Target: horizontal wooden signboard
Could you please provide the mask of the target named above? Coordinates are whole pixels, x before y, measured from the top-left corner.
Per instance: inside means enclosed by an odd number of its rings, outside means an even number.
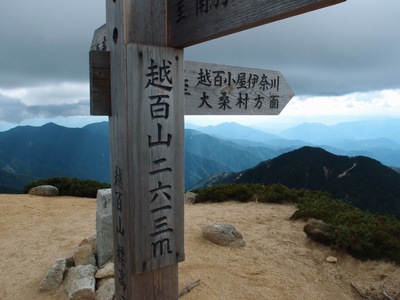
[[[106,51],[101,51],[91,50],[89,53],[90,75],[90,111],[91,115],[110,115],[111,107],[111,87],[110,64],[110,52]]]
[[[278,115],[294,95],[292,90],[280,72],[274,71],[251,68],[246,68],[215,64],[185,61],[185,115]]]
[[[292,90],[280,72],[253,68],[247,68],[189,61],[185,61],[185,115],[278,115],[294,95]],[[107,51],[101,51],[91,50],[90,55],[90,91],[91,115],[111,115],[111,88],[109,72],[109,56]]]
[[[185,115],[278,115],[294,95],[292,90],[280,72],[276,71],[240,67],[189,61],[185,61]]]
[[[269,0],[168,0],[168,7],[169,38],[168,45],[174,47],[185,47],[230,34],[258,26],[304,13],[346,1],[344,0],[298,0],[294,1],[284,0],[279,1]]]

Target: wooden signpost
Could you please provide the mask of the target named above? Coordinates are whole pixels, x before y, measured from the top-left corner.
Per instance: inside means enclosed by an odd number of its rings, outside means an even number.
[[[297,1],[243,0],[106,0],[107,22],[95,32],[90,54],[91,113],[95,115],[109,115],[111,159],[111,179],[113,206],[114,249],[116,300],[147,299],[178,299],[178,263],[184,260],[183,161],[184,114],[278,114],[294,94],[279,72],[191,62],[184,62],[183,47],[270,22],[338,3],[344,0],[301,0]]]

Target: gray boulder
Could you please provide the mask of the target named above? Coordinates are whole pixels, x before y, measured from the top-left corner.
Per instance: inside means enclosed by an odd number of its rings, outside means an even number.
[[[57,289],[61,283],[63,279],[65,270],[66,270],[66,259],[62,258],[60,258],[55,261],[49,270],[45,277],[41,282],[38,287],[40,291],[52,291]]]
[[[40,186],[34,187],[30,189],[28,193],[29,195],[44,196],[48,196],[50,197],[59,195],[59,191],[58,190],[55,186],[49,185],[42,185]]]
[[[184,202],[188,204],[193,204],[195,203],[195,199],[197,195],[198,194],[196,194],[192,192],[186,192],[184,195]]]
[[[205,226],[202,230],[202,237],[216,244],[223,246],[234,247],[234,248],[239,247],[245,247],[245,242],[241,233],[237,231],[233,225],[229,224],[213,224]]]
[[[96,281],[94,275],[97,269],[94,265],[79,265],[71,268],[67,272],[64,281],[64,289],[68,296],[68,300],[95,300],[95,289]]]
[[[332,231],[327,224],[320,220],[310,219],[306,225],[304,227],[304,231],[309,238],[315,241],[326,245],[330,245],[332,238]]]
[[[96,290],[95,299],[96,300],[113,300],[115,295],[115,282],[114,278],[107,278],[109,279],[104,279],[100,281],[98,289]]]
[[[95,250],[96,248],[96,236],[94,235],[88,239],[84,239],[80,244],[79,247],[74,250],[73,258],[75,263],[75,265],[85,265],[90,264],[96,266]]]
[[[114,264],[113,262],[109,262],[101,268],[95,273],[95,278],[98,279],[103,279],[107,278],[114,277]]]
[[[75,265],[85,265],[92,264],[90,265],[96,266],[96,262],[94,248],[89,244],[85,244],[80,246],[74,250],[73,258],[74,258]]]

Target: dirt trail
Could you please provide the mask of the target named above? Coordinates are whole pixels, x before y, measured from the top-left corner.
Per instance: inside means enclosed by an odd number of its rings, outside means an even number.
[[[195,300],[247,299],[296,300],[300,299],[321,300],[360,299],[350,283],[355,284],[363,293],[374,294],[381,294],[381,285],[384,284],[388,293],[396,299],[400,299],[400,267],[389,263],[377,262],[360,262],[347,255],[337,252],[308,240],[303,231],[304,222],[300,221],[289,221],[289,216],[297,209],[292,205],[276,205],[272,204],[227,202],[222,204],[201,204],[185,206],[185,243],[186,261],[179,265],[179,284],[180,288],[200,278],[202,283],[180,299]],[[35,300],[66,299],[61,287],[56,293],[40,293],[36,288],[50,266],[57,258],[70,256],[82,239],[87,238],[95,233],[95,200],[70,197],[59,197],[51,198],[23,195],[0,195],[0,299],[11,300]],[[247,246],[237,249],[225,248],[201,239],[201,227],[214,222],[232,223],[243,235]],[[325,261],[328,256],[338,257],[338,262],[334,264]]]

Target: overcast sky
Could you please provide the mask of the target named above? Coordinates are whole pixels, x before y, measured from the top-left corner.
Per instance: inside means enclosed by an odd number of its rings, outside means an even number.
[[[283,121],[295,118],[299,121],[322,120],[333,122],[344,119],[371,117],[400,117],[400,0],[349,0],[343,3],[266,25],[194,46],[185,49],[185,59],[192,60],[281,71],[296,95],[283,111],[279,117],[252,117],[250,122]],[[0,33],[0,131],[11,124],[33,124],[56,117],[80,116],[79,120],[73,117],[74,122],[95,122],[97,118],[89,117],[88,53],[94,30],[105,23],[105,0],[14,0],[3,3],[0,13],[1,26]],[[203,122],[216,123],[230,118],[200,118],[192,117],[187,122]],[[244,117],[234,119],[246,121]]]

